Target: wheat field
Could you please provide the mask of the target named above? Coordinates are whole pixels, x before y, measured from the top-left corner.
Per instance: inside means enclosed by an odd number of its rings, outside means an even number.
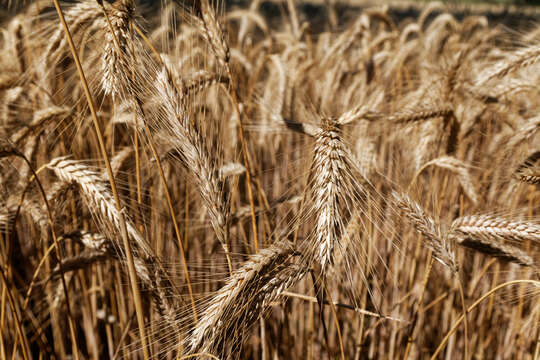
[[[366,8],[346,14],[332,1],[326,1],[316,17],[302,3],[288,0],[270,5],[261,0],[233,5],[221,1],[196,0],[149,2],[80,0],[63,3],[52,0],[2,2],[0,69],[0,359],[466,359],[540,359],[540,268],[537,264],[540,242],[540,27],[512,28],[479,15],[456,16],[441,3],[425,5],[416,17],[395,17],[388,6]]]

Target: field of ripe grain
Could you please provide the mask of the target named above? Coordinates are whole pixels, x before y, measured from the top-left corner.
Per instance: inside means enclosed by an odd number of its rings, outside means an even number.
[[[353,12],[327,2],[316,5],[286,0],[280,3],[255,0],[245,6],[205,0],[147,2],[82,0],[59,4],[56,0],[14,1],[2,11],[0,43],[0,359],[311,359],[540,359],[540,86],[540,28],[478,13],[457,14],[438,4],[405,14],[391,7],[358,8]]]

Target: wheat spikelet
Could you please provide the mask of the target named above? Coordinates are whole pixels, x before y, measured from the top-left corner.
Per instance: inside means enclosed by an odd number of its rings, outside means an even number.
[[[65,18],[71,32],[74,34],[78,33],[85,25],[92,24],[96,21],[99,20],[102,14],[101,9],[97,1],[85,0],[86,1],[78,2],[77,4],[65,11]],[[48,45],[44,52],[43,57],[45,64],[55,64],[61,55],[63,55],[67,48],[67,41],[63,29],[58,22],[55,29],[48,42]]]
[[[237,19],[241,21],[240,28],[238,32],[238,42],[241,43],[243,42],[246,34],[247,29],[251,27],[252,24],[256,25],[258,28],[266,34],[269,34],[269,28],[265,18],[258,13],[257,9],[260,5],[260,0],[255,0],[257,1],[252,2],[249,9],[242,9],[230,11],[224,16],[224,21],[229,21]]]
[[[413,178],[412,182],[416,181],[415,180],[423,170],[432,165],[447,169],[456,174],[461,185],[465,193],[474,204],[478,204],[478,195],[476,191],[470,174],[467,166],[461,161],[453,157],[449,156],[443,156],[438,158],[431,160],[425,164],[421,167]]]
[[[115,252],[114,245],[105,235],[98,233],[91,232],[84,230],[77,230],[63,235],[64,238],[69,238],[74,240],[80,243],[87,249],[93,252],[108,253],[112,255]]]
[[[230,51],[229,46],[225,38],[225,34],[220,23],[217,18],[214,8],[210,5],[209,0],[197,0],[198,6],[196,9],[196,14],[195,23],[199,26],[201,34],[208,44],[209,43],[214,54],[219,63],[223,66],[229,63],[230,55]]]
[[[278,119],[281,122],[289,129],[296,132],[313,137],[315,137],[320,133],[321,129],[319,126],[311,124],[298,122],[287,119],[285,119],[280,116]]]
[[[23,35],[23,31],[24,17],[20,16],[16,16],[11,20],[9,24],[8,31],[12,36],[12,44],[11,46],[13,51],[14,59],[17,64],[17,69],[21,72],[19,73],[24,73],[27,69],[25,51],[25,46],[24,42],[25,38]]]
[[[132,20],[134,15],[134,6],[132,1],[121,0],[117,2],[109,7],[103,9],[106,13],[107,21],[101,21],[105,35],[105,45],[103,50],[102,63],[102,71],[101,84],[105,94],[109,94],[113,96],[125,96],[129,91],[130,95],[135,85],[133,77],[139,71],[134,69],[136,63],[135,50],[138,43],[134,42],[130,34],[129,24]]]
[[[115,176],[116,176],[120,170],[120,169],[123,165],[123,164],[133,153],[133,148],[127,146],[123,148],[117,153],[116,153],[114,157],[110,160],[111,168],[114,177]],[[104,181],[108,181],[108,172],[104,170],[101,177]]]
[[[87,201],[89,209],[99,218],[105,220],[112,225],[115,229],[119,229],[120,214],[115,205],[111,193],[106,185],[98,174],[79,161],[71,160],[65,157],[60,157],[48,162],[47,167],[54,171],[58,178],[68,183],[76,182],[81,188],[84,199]],[[126,222],[128,234],[147,256],[151,256],[153,252],[145,240],[136,229],[132,222],[128,220]]]
[[[519,178],[520,181],[533,185],[536,185],[540,184],[540,173],[532,173],[534,174],[524,175],[520,175]]]
[[[305,208],[300,217],[305,220],[312,219],[313,225],[300,245],[301,251],[306,262],[315,267],[319,276],[325,277],[328,271],[332,269],[334,275],[350,278],[347,274],[352,271],[352,266],[360,266],[355,270],[367,285],[368,273],[372,265],[367,257],[370,237],[365,241],[362,231],[351,233],[346,231],[349,222],[354,217],[367,215],[366,208],[368,199],[372,196],[377,199],[378,195],[364,175],[362,170],[356,166],[356,162],[344,140],[340,125],[355,117],[356,109],[345,113],[337,119],[323,117],[321,125],[313,128],[313,136],[315,141],[312,160],[305,197]],[[345,266],[346,270],[336,268],[335,263],[336,259]],[[379,215],[377,208],[369,215],[375,217]],[[365,226],[364,219],[357,223]],[[371,217],[366,221],[375,221]],[[376,232],[382,231],[378,227]]]
[[[228,252],[228,230],[227,225],[229,214],[226,197],[221,186],[223,179],[215,157],[211,157],[205,139],[192,124],[185,110],[182,100],[183,96],[177,92],[173,85],[167,69],[163,68],[157,78],[157,89],[163,102],[164,119],[163,120],[167,135],[163,140],[174,146],[183,163],[195,178],[202,198],[209,213],[211,223],[218,239],[226,252]]]
[[[18,143],[22,140],[35,129],[40,128],[49,121],[56,118],[61,117],[66,117],[69,113],[70,109],[66,107],[50,106],[50,107],[38,110],[33,113],[33,118],[31,122],[27,126],[13,134],[11,138],[11,142]]]
[[[393,114],[387,117],[387,120],[392,122],[399,123],[410,123],[440,117],[446,117],[453,114],[453,110],[449,108],[441,108],[442,109],[412,111],[410,112],[404,112]]]
[[[540,173],[534,171],[532,168],[535,164],[540,158],[540,151],[535,151],[524,160],[517,168],[515,172],[515,177],[519,180],[526,183],[532,184],[532,185],[540,183]]]
[[[471,215],[458,218],[452,223],[452,231],[472,237],[490,236],[510,241],[536,241],[540,240],[540,226],[533,223],[522,221],[515,221],[499,217],[487,215]]]
[[[508,141],[508,148],[512,149],[521,144],[531,139],[540,129],[540,116],[536,116],[527,120],[524,125],[520,126],[510,138]]]
[[[36,200],[31,198],[25,198],[21,206],[23,212],[29,215],[37,226],[43,231],[47,228],[48,224],[48,219],[46,214]]]
[[[301,263],[290,242],[284,240],[276,243],[253,256],[240,268],[234,272],[232,276],[227,282],[211,299],[187,341],[190,353],[208,353],[229,359],[235,358],[242,342],[242,338],[249,326],[263,314],[270,304],[278,298],[283,291],[297,283],[303,276],[307,270]]]
[[[511,102],[512,98],[516,95],[523,92],[529,92],[534,90],[535,86],[532,84],[519,79],[509,79],[504,82],[491,87],[485,91],[478,92],[471,89],[472,94],[480,101],[486,103]]]
[[[513,246],[503,243],[501,238],[492,236],[492,234],[479,234],[469,235],[463,231],[458,231],[458,235],[453,234],[457,244],[461,246],[469,248],[482,253],[497,257],[504,260],[524,266],[533,267],[535,266],[534,259],[525,252]]]
[[[322,67],[327,67],[331,61],[335,61],[342,54],[352,45],[357,37],[358,36],[369,27],[369,17],[364,15],[359,17],[350,27],[347,31],[342,33],[332,44],[330,48],[325,49],[325,55],[320,62]]]
[[[63,181],[56,181],[47,192],[47,201],[53,211],[57,213],[60,211],[61,205],[65,205],[65,201],[63,204],[62,201],[71,189],[77,185],[67,183]],[[42,212],[44,213],[47,211],[44,203],[42,207]]]
[[[347,150],[341,138],[341,132],[333,120],[324,118],[321,130],[315,136],[315,145],[311,175],[313,183],[311,185],[313,211],[316,215],[316,223],[310,251],[311,255],[321,266],[323,273],[333,264],[334,260],[336,244],[340,240],[343,233],[344,224],[347,220],[344,208],[347,204],[352,191],[349,178],[351,171]]]
[[[344,113],[339,117],[338,121],[340,125],[344,125],[349,124],[361,119],[367,119],[372,120],[377,117],[376,113],[372,111],[366,106],[359,106],[354,109],[348,111]]]
[[[540,46],[532,46],[527,48],[519,50],[509,55],[507,60],[499,63],[480,76],[476,81],[477,85],[482,85],[495,78],[502,78],[521,69],[534,65],[540,60]]]
[[[272,121],[278,120],[283,120],[282,115],[287,87],[288,79],[285,63],[281,60],[279,56],[271,56],[270,60],[272,64],[271,71],[272,76],[271,77],[272,80],[267,83],[260,106],[262,114],[261,126],[270,126]],[[268,139],[264,136],[260,136],[257,142],[261,147]]]
[[[101,252],[85,250],[79,254],[69,257],[64,258],[62,261],[62,269],[64,273],[66,273],[78,270],[83,269],[98,262],[104,261],[110,258],[109,255]],[[58,277],[61,273],[59,264],[52,271],[49,277],[49,281],[54,279]]]
[[[244,165],[243,165],[239,163],[227,163],[222,166],[219,170],[220,176],[222,178],[226,178],[232,176],[237,176],[242,174],[245,173],[246,169],[245,169]]]
[[[393,192],[393,196],[397,206],[403,213],[409,221],[412,226],[422,235],[426,246],[433,251],[433,256],[444,265],[449,267],[452,271],[456,272],[458,267],[455,257],[455,253],[451,245],[440,226],[433,218],[427,215],[420,205],[415,202],[407,195],[402,193]]]
[[[184,83],[181,91],[186,97],[193,96],[210,87],[215,85],[220,84],[228,85],[229,81],[227,77],[219,74],[203,74],[199,76]]]

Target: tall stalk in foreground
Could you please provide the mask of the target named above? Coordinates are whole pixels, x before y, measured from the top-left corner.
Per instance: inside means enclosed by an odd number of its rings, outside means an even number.
[[[104,141],[93,99],[81,64],[67,24],[58,0],[53,0],[57,12],[69,44],[70,50],[74,59],[80,79],[91,113],[94,127],[98,140],[101,153],[106,165],[108,175],[116,207],[120,215],[119,219],[123,243],[127,259],[130,282],[133,294],[137,317],[140,339],[145,360],[149,358],[149,351],[147,347],[146,328],[145,330],[143,311],[140,292],[137,281],[136,274],[131,245],[129,241],[126,223],[123,214],[123,208],[118,193],[108,154],[106,150]]]

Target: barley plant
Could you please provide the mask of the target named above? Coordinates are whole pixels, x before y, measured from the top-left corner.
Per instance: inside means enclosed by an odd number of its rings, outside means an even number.
[[[56,0],[1,1],[0,16],[0,359],[505,359],[540,359],[540,186],[540,28],[490,16],[489,6],[473,14],[435,3],[399,12],[392,6],[340,5],[340,1],[269,1],[177,0],[173,1],[81,0],[60,3]]]

